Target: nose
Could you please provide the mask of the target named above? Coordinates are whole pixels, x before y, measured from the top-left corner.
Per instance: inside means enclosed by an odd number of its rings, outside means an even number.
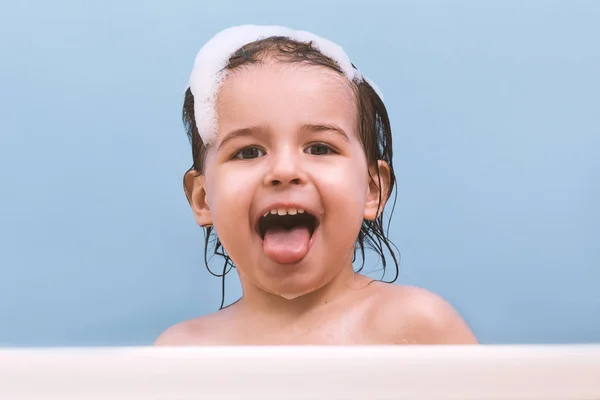
[[[271,156],[270,170],[265,174],[264,185],[273,186],[300,185],[306,181],[306,177],[302,167],[300,157],[292,152],[283,152],[279,154]]]

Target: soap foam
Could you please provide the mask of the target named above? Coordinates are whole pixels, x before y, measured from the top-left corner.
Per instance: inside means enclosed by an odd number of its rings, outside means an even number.
[[[214,36],[201,48],[196,57],[188,85],[194,98],[194,116],[198,131],[205,145],[209,145],[213,143],[216,137],[217,129],[216,100],[218,92],[226,77],[227,70],[225,69],[231,56],[242,47],[250,43],[272,37],[285,37],[303,43],[312,42],[314,47],[324,55],[335,61],[349,81],[359,83],[364,79],[372,86],[379,96],[383,98],[378,88],[352,65],[348,56],[340,46],[328,40],[306,31],[298,31],[282,26],[269,26],[244,25],[228,28],[218,33]]]

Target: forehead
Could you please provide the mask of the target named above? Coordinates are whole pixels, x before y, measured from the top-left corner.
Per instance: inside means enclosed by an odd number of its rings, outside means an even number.
[[[350,83],[344,76],[328,68],[317,66],[294,63],[271,62],[263,64],[248,65],[230,72],[222,85],[217,98],[217,116],[220,136],[225,130],[240,128],[247,124],[276,124],[280,126],[307,123],[337,123],[352,132],[356,121],[356,105],[355,96]]]

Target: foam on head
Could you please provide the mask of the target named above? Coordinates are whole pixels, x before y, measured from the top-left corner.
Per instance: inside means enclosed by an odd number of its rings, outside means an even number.
[[[366,78],[353,66],[344,50],[338,45],[328,40],[306,31],[298,31],[282,26],[266,26],[244,25],[225,29],[214,36],[201,48],[196,57],[188,85],[194,98],[194,116],[198,131],[205,145],[209,145],[213,143],[216,137],[217,129],[216,100],[220,88],[227,75],[226,66],[231,56],[243,46],[256,41],[273,37],[285,37],[303,43],[311,42],[317,50],[337,63],[343,73],[349,81],[359,83],[364,79],[373,87],[382,99],[382,96],[376,85]]]

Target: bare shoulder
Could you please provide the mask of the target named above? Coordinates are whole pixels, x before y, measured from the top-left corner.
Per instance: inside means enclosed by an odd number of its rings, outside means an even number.
[[[215,336],[211,329],[211,326],[215,326],[210,322],[216,318],[212,315],[209,315],[188,320],[175,324],[164,331],[155,341],[153,345],[156,346],[191,346],[213,344]]]
[[[440,296],[427,290],[413,286],[387,285],[380,290],[380,312],[381,323],[387,325],[389,329],[397,333],[399,341],[404,343],[427,344],[476,344],[477,340],[468,325],[453,307],[444,299]]]

